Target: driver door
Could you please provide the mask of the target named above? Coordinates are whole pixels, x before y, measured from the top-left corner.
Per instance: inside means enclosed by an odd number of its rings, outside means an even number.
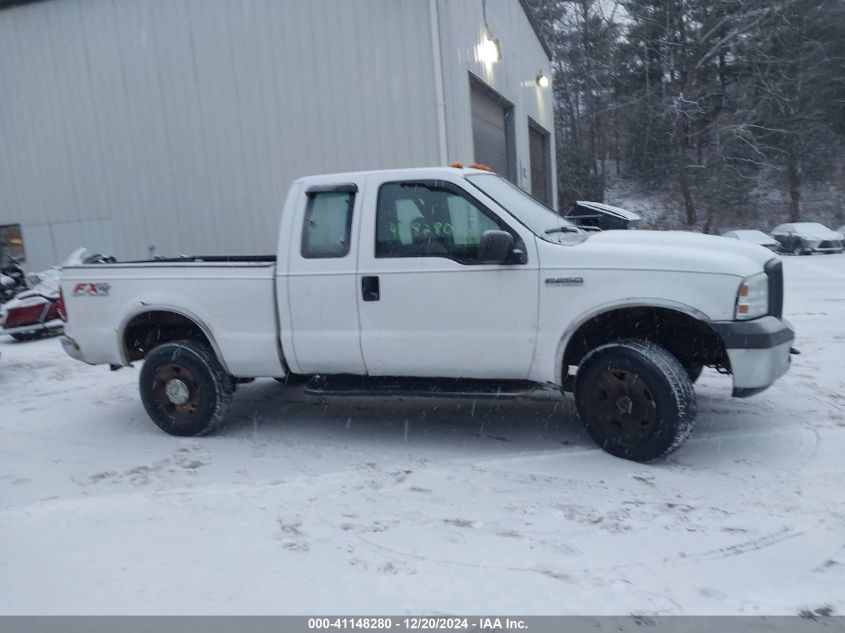
[[[526,379],[533,356],[537,330],[539,281],[538,257],[533,235],[510,218],[502,219],[489,205],[470,194],[460,183],[441,180],[389,180],[389,176],[373,176],[366,189],[365,207],[376,211],[364,214],[358,260],[359,307],[363,358],[369,375],[518,379]],[[528,257],[525,263],[485,264],[478,261],[478,248],[482,232],[493,229],[509,231]]]

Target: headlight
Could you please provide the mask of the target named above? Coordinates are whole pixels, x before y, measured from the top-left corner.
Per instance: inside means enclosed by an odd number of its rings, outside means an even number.
[[[737,294],[735,315],[735,319],[740,320],[744,320],[753,319],[768,314],[768,278],[767,273],[763,272],[751,276],[742,281]]]

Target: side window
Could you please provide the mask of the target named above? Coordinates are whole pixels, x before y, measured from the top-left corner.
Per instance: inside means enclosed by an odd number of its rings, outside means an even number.
[[[445,257],[466,264],[478,263],[478,247],[484,232],[490,230],[503,230],[511,233],[518,248],[521,243],[518,236],[496,216],[459,187],[440,181],[413,181],[383,184],[379,190],[376,227],[376,258],[412,257]]]
[[[454,244],[465,247],[478,245],[482,234],[488,230],[500,230],[499,225],[487,216],[479,212],[477,208],[464,198],[456,196],[448,197],[449,221],[452,227],[452,240]]]
[[[349,254],[352,216],[355,194],[351,191],[310,192],[304,219],[301,252],[303,258],[339,258]]]

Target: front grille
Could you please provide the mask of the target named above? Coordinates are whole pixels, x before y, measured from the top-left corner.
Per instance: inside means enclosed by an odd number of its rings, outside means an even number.
[[[768,276],[769,314],[779,318],[783,317],[783,304],[784,298],[782,261],[774,259],[765,264],[764,269]]]
[[[837,240],[830,240],[828,241],[823,241],[819,243],[818,248],[825,249],[837,249],[842,247],[842,242]]]

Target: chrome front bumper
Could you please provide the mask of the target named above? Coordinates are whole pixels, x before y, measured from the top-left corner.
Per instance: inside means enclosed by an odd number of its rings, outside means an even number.
[[[787,371],[790,365],[791,351],[795,333],[788,321],[772,316],[768,316],[750,321],[736,321],[714,322],[713,326],[722,338],[730,361],[733,378],[733,397],[747,397],[761,392],[770,386]]]

